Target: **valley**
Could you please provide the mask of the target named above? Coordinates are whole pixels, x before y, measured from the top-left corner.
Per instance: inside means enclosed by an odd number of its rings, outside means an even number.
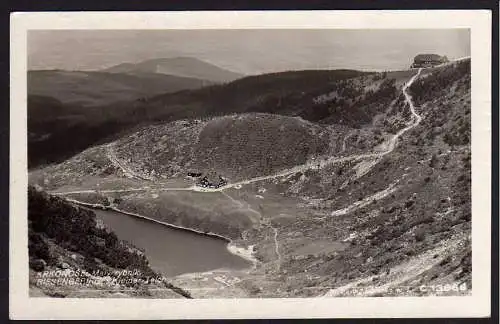
[[[207,269],[168,274],[171,283],[188,291],[194,298],[245,297],[308,297],[400,295],[416,296],[436,293],[419,289],[421,285],[461,284],[469,287],[459,294],[469,294],[471,289],[470,136],[470,59],[466,58],[431,68],[379,73],[359,73],[343,70],[319,73],[315,77],[288,73],[267,76],[273,86],[263,91],[254,91],[255,84],[265,84],[266,76],[250,77],[227,84],[150,98],[128,109],[147,112],[148,121],[127,129],[105,143],[98,143],[61,162],[40,166],[30,171],[29,182],[55,196],[109,210],[122,211],[124,220],[137,215],[173,226],[226,237],[230,242],[228,251],[256,261],[242,268],[219,268],[216,262]],[[201,186],[198,179],[187,176],[187,172],[212,173],[227,180],[226,184],[213,188]],[[294,88],[289,84],[308,78],[321,80]],[[147,254],[152,263],[166,262],[159,253]],[[225,95],[235,89],[240,89],[233,97]]]

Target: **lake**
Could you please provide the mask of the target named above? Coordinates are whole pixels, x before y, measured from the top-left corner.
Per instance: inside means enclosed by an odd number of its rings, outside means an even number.
[[[218,269],[243,269],[251,266],[251,262],[227,251],[227,241],[193,232],[174,228],[143,219],[113,211],[93,209],[96,216],[122,240],[125,240],[144,250],[152,268],[168,277],[185,273],[202,272]]]

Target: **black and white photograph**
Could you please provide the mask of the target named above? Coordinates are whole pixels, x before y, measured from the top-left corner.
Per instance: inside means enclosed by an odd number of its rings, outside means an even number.
[[[473,214],[472,161],[481,163],[481,156],[472,156],[473,112],[484,114],[491,108],[474,106],[472,88],[474,57],[471,28],[350,28],[345,24],[339,28],[265,28],[258,28],[115,28],[37,28],[26,31],[25,57],[26,153],[25,216],[27,293],[30,300],[90,299],[177,300],[217,299],[282,300],[327,300],[402,297],[472,297],[476,287],[472,276],[489,270],[473,265],[473,222],[491,215]]]

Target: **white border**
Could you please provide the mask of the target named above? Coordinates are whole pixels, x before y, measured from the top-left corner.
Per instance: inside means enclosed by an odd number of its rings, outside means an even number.
[[[490,315],[490,263],[491,141],[491,12],[487,10],[450,10],[416,11],[350,11],[180,12],[107,12],[15,13],[11,15],[11,100],[10,143],[10,317],[17,319],[161,319],[253,318],[408,317],[481,317]],[[266,299],[158,300],[136,299],[68,299],[34,298],[28,297],[28,272],[26,205],[27,194],[26,117],[26,45],[27,31],[35,29],[221,29],[226,28],[251,29],[319,29],[323,28],[346,29],[404,29],[471,28],[472,86],[472,191],[473,296],[457,297],[414,297]]]

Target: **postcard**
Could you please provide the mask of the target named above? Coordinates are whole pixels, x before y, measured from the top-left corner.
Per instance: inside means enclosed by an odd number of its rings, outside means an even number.
[[[12,319],[154,319],[394,317],[472,317],[490,315],[491,126],[491,12],[482,10],[398,11],[368,11],[56,12],[13,13],[11,17],[11,119],[10,304]]]

